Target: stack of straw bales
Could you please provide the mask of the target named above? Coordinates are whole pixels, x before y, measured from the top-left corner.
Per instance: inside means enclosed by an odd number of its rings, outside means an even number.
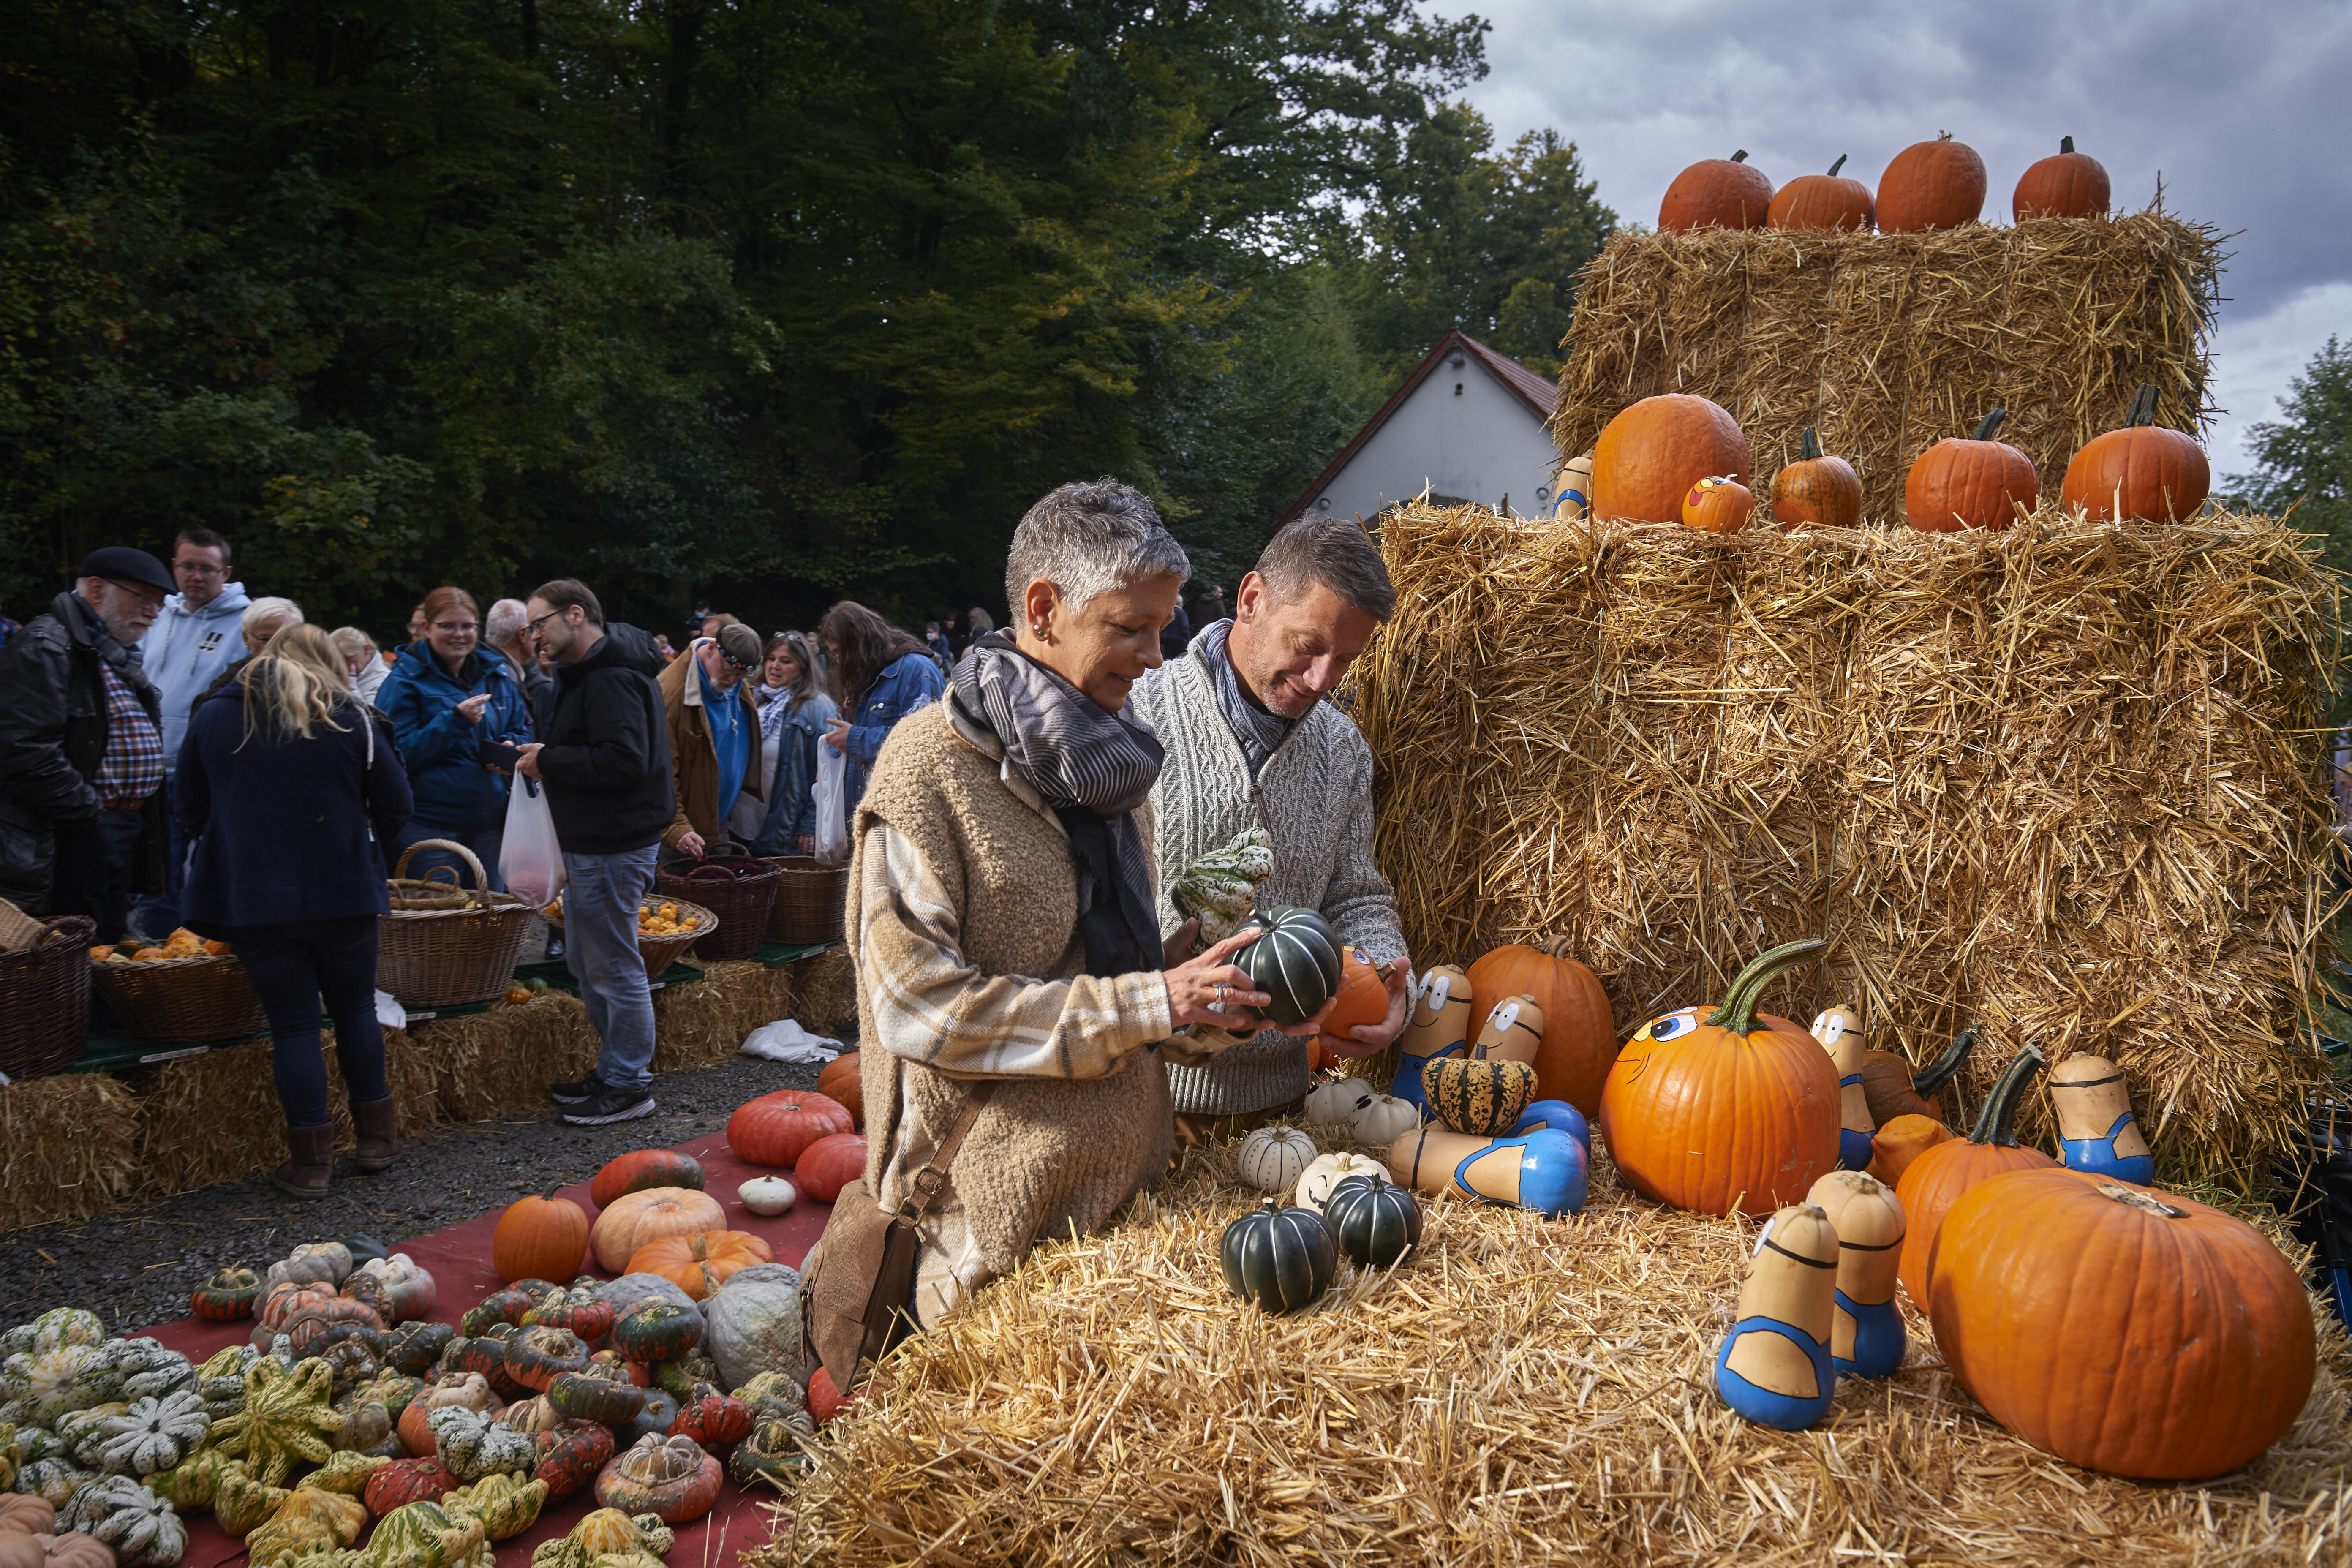
[[[1904,478],[1916,456],[1942,437],[1967,434],[1991,407],[2010,410],[2000,435],[2034,460],[2044,495],[2054,497],[2072,453],[2118,420],[2138,384],[2158,385],[2161,422],[2195,433],[2207,412],[2207,353],[2221,254],[2218,234],[2155,211],[2116,219],[2039,219],[2006,228],[1980,225],[1910,236],[1759,230],[1619,235],[1583,272],[1552,431],[1563,457],[1588,451],[1613,415],[1643,397],[1674,391],[1705,395],[1726,407],[1748,433],[1758,487],[1797,456],[1803,427],[1818,426],[1825,449],[1851,459],[1861,472],[1865,518],[1899,521]]]
[[[2336,672],[2332,580],[2292,531],[2262,517],[2221,517],[2182,527],[2081,525],[2050,509],[2009,531],[1946,536],[1878,528],[1711,535],[1678,527],[1539,524],[1412,507],[1387,520],[1381,545],[1402,601],[1361,666],[1357,713],[1377,758],[1379,847],[1416,960],[1465,962],[1500,942],[1562,935],[1609,986],[1621,1039],[1657,1012],[1714,999],[1741,962],[1771,943],[1818,932],[1832,944],[1825,959],[1776,984],[1765,1005],[1801,1020],[1841,996],[1859,999],[1875,1043],[1926,1060],[1969,1022],[1984,1025],[1969,1103],[2020,1045],[2117,1058],[2168,1173],[2244,1181],[2325,1078],[2321,1057],[2297,1026],[2311,992],[2335,847],[2320,729]],[[2047,1143],[2042,1096],[2033,1094],[2024,1129]]]

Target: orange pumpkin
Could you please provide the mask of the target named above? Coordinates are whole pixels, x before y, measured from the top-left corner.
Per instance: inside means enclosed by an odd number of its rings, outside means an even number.
[[[1610,1000],[1591,969],[1565,954],[1566,939],[1561,936],[1541,950],[1517,942],[1493,949],[1474,963],[1467,972],[1472,1001],[1471,1017],[1483,1019],[1502,999],[1519,994],[1533,995],[1545,1023],[1533,1061],[1539,1098],[1569,1101],[1590,1121],[1598,1115],[1603,1085],[1618,1054]]]
[[[1866,1173],[1890,1186],[1898,1185],[1903,1174],[1916,1159],[1927,1150],[1956,1136],[1944,1123],[1928,1116],[1906,1113],[1878,1126],[1873,1136],[1873,1156]]]
[[[1785,531],[1800,524],[1843,527],[1856,526],[1861,520],[1862,490],[1856,470],[1843,457],[1824,456],[1815,427],[1808,426],[1802,434],[1800,460],[1784,466],[1775,477],[1770,494],[1773,516]]]
[[[726,1127],[729,1145],[737,1157],[751,1164],[782,1168],[794,1164],[804,1149],[822,1137],[856,1131],[847,1109],[827,1096],[809,1090],[782,1090],[756,1098],[738,1108]]]
[[[704,1300],[744,1267],[774,1261],[769,1243],[755,1235],[740,1231],[719,1230],[664,1237],[637,1249],[629,1258],[624,1273],[654,1273],[672,1281],[695,1300]]]
[[[1874,1049],[1864,1052],[1863,1072],[1865,1097],[1874,1124],[1883,1127],[1897,1118],[1912,1114],[1943,1121],[1944,1113],[1938,1095],[1941,1089],[1958,1075],[1979,1039],[1978,1030],[1971,1026],[1930,1066],[1915,1071],[1909,1062],[1896,1054]]]
[[[1829,230],[1848,229],[1867,232],[1874,226],[1874,204],[1870,189],[1857,180],[1839,175],[1847,157],[1842,153],[1824,175],[1801,175],[1780,188],[1772,199],[1768,212],[1769,227],[1785,230]]]
[[[2158,391],[2149,383],[2137,387],[2123,426],[2095,437],[2073,456],[2062,482],[2062,504],[2098,521],[2180,521],[2190,518],[2203,504],[2211,486],[2210,468],[2203,449],[2189,435],[2155,424]]]
[[[495,1226],[491,1245],[491,1262],[500,1280],[510,1283],[524,1279],[564,1280],[578,1275],[590,1237],[590,1224],[584,1212],[571,1200],[555,1198],[551,1189],[546,1195],[523,1197],[507,1207]]]
[[[1388,1015],[1390,1001],[1384,970],[1371,962],[1359,948],[1343,945],[1340,951],[1341,975],[1335,1005],[1323,1025],[1322,1034],[1354,1049],[1362,1048],[1347,1031],[1355,1026],[1381,1024]]]
[[[2073,136],[2063,136],[2059,153],[2031,164],[2016,185],[2012,205],[2013,218],[2020,223],[2034,217],[2103,217],[2108,211],[2112,192],[2108,174],[2096,159],[2076,151]]]
[[[804,1152],[794,1168],[794,1181],[812,1201],[829,1203],[835,1201],[843,1188],[863,1178],[866,1161],[866,1138],[855,1133],[839,1133],[823,1139]]]
[[[2008,1430],[2070,1463],[2139,1480],[2199,1480],[2242,1468],[2289,1430],[2309,1400],[2317,1363],[2310,1297],[2294,1268],[2252,1225],[2186,1198],[2062,1168],[2009,1173],[1978,1184],[1944,1217],[1935,1247],[1930,1313],[1939,1348],[1961,1382]]]
[[[1931,1249],[1943,1217],[1968,1190],[1981,1182],[2011,1171],[2055,1166],[2059,1163],[2041,1151],[2020,1145],[2014,1131],[2015,1114],[2024,1086],[2044,1064],[2044,1058],[2031,1047],[2023,1048],[1997,1082],[1968,1139],[1938,1142],[1917,1154],[1897,1182],[1897,1194],[1908,1220],[1899,1273],[1907,1292],[1923,1310],[1928,1306],[1932,1286]]]
[[[1746,162],[1748,153],[1742,148],[1727,159],[1706,159],[1685,169],[1673,181],[1664,197],[1657,226],[1661,232],[1693,231],[1712,226],[1738,229],[1763,226],[1775,196],[1771,180]]]
[[[1681,519],[1685,526],[1717,533],[1733,533],[1741,531],[1754,509],[1752,491],[1733,477],[1715,476],[1702,479],[1686,492],[1681,510]]]
[[[625,1272],[626,1263],[643,1247],[667,1237],[724,1229],[724,1213],[718,1201],[703,1192],[688,1188],[657,1187],[623,1194],[598,1215],[589,1239],[599,1267],[615,1274]]]
[[[1987,192],[1987,173],[1982,159],[1972,148],[1943,132],[1937,141],[1915,143],[1896,155],[1883,174],[1875,195],[1875,215],[1881,233],[1898,234],[1953,227],[1978,220]]]
[[[1598,1120],[1621,1175],[1643,1194],[1696,1213],[1764,1215],[1804,1198],[1813,1183],[1838,1165],[1841,1098],[1837,1071],[1819,1042],[1794,1022],[1755,1010],[1759,993],[1780,972],[1827,949],[1825,941],[1812,937],[1782,944],[1752,960],[1734,979],[1719,1008],[1688,1007],[1650,1021],[1625,1047],[1605,1079]]]
[[[1592,510],[1594,517],[1664,523],[1680,520],[1683,500],[1694,484],[1710,476],[1727,476],[1745,485],[1749,475],[1750,455],[1746,437],[1727,412],[1706,398],[1683,394],[1668,394],[1643,399],[1615,416],[1597,440],[1592,456]]]
[[[2031,461],[2016,447],[1991,438],[2008,411],[1996,407],[1986,416],[1970,439],[1946,437],[1916,459],[1906,480],[1905,501],[1906,520],[1913,529],[1925,531],[1958,531],[1969,528],[2006,529],[2013,522],[2019,507],[2030,511],[2038,500],[2038,478]]]
[[[850,1114],[853,1130],[863,1130],[864,1124],[860,1054],[852,1050],[836,1058],[821,1070],[816,1086],[817,1092],[837,1102]]]

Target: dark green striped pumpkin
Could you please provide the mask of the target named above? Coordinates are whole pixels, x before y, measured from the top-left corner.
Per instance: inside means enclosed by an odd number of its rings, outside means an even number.
[[[1260,918],[1261,936],[1234,956],[1234,962],[1250,979],[1255,988],[1272,996],[1265,1013],[1276,1024],[1289,1026],[1313,1016],[1338,988],[1342,972],[1339,945],[1327,922],[1317,911],[1293,906],[1278,906]]]
[[[1221,1255],[1225,1279],[1234,1293],[1273,1313],[1287,1313],[1310,1306],[1327,1292],[1336,1270],[1337,1258],[1332,1237],[1322,1217],[1310,1208],[1281,1206],[1271,1199],[1260,1208],[1242,1215],[1230,1224],[1222,1237]]]
[[[1445,1126],[1454,1131],[1478,1137],[1498,1137],[1507,1134],[1534,1096],[1537,1079],[1531,1064],[1505,1060],[1440,1058],[1431,1059],[1422,1070],[1424,1100]]]
[[[1349,1176],[1335,1184],[1325,1204],[1325,1218],[1340,1250],[1360,1267],[1391,1268],[1420,1242],[1423,1221],[1417,1200],[1409,1190],[1377,1176]]]

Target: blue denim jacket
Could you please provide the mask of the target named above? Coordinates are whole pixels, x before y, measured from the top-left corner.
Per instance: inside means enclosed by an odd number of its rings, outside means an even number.
[[[799,853],[797,839],[814,832],[813,788],[819,740],[838,711],[831,699],[820,693],[786,710],[772,727],[763,710],[762,730],[769,737],[775,763],[764,821],[752,848],[756,854],[790,856]],[[789,704],[789,698],[778,697],[775,703]]]
[[[881,745],[899,720],[945,695],[947,679],[928,654],[910,653],[900,656],[877,677],[848,716],[852,726],[845,738],[847,810],[853,816]]]

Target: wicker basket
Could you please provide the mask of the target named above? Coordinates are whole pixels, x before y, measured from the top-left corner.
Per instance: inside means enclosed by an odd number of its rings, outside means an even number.
[[[697,942],[698,955],[706,962],[745,960],[758,956],[782,877],[777,868],[734,846],[714,846],[701,860],[676,861],[656,869],[657,896],[666,900],[690,899],[719,918],[721,931]]]
[[[529,931],[532,906],[515,895],[484,891],[454,896],[441,882],[404,879],[409,861],[418,849],[432,847],[456,851],[473,871],[477,887],[486,889],[488,879],[478,858],[464,846],[448,840],[424,839],[404,851],[391,883],[394,909],[380,918],[377,985],[412,1012],[484,1002],[499,996],[509,987]]]
[[[59,1072],[79,1060],[87,1045],[92,965],[87,951],[95,934],[95,923],[86,917],[68,916],[39,922],[44,931],[29,948],[0,955],[0,1071],[17,1080]]]
[[[244,1038],[266,1031],[268,1023],[260,999],[241,963],[233,955],[208,955],[177,959],[93,963],[89,966],[98,993],[133,1037],[145,1042],[210,1042]]]
[[[656,894],[649,902],[675,902],[681,921],[691,919],[692,926],[680,933],[654,937],[640,935],[639,949],[649,980],[658,980],[670,967],[685,956],[688,950],[714,932],[721,923],[711,910],[682,900]],[[546,921],[552,931],[561,934],[565,927],[560,914]]]
[[[824,866],[811,857],[768,857],[769,863],[780,868],[779,890],[766,926],[766,940],[793,946],[842,942],[848,865]]]

